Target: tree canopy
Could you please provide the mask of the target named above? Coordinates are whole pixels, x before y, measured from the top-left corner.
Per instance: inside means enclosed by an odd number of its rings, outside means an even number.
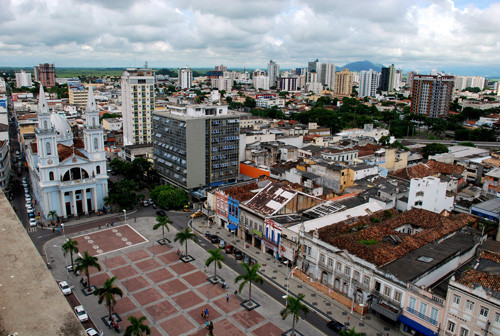
[[[448,148],[446,145],[438,143],[432,143],[425,146],[422,153],[425,158],[427,159],[430,155],[434,155],[444,153],[448,153]]]
[[[160,207],[168,209],[180,209],[189,202],[186,193],[181,189],[175,187],[171,185],[162,185],[155,188],[151,191],[150,196]]]

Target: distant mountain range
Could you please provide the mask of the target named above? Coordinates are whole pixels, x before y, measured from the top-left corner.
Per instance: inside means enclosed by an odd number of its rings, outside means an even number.
[[[371,69],[380,72],[382,67],[384,67],[384,65],[380,64],[376,64],[370,61],[366,60],[362,61],[352,62],[340,67],[336,67],[336,70],[339,71],[346,68],[351,71],[358,72],[364,70],[369,70]]]

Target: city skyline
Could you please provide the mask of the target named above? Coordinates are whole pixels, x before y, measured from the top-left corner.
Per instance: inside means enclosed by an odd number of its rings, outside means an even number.
[[[101,4],[96,0],[74,1],[55,1],[41,0],[30,3],[12,0],[0,0],[2,4],[0,42],[0,65],[25,67],[47,62],[62,67],[116,67],[141,66],[147,61],[151,67],[175,68],[185,66],[196,68],[224,64],[229,67],[265,68],[271,58],[283,69],[307,66],[307,62],[317,58],[321,61],[343,65],[350,62],[365,60],[386,65],[395,64],[396,68],[426,72],[436,69],[455,74],[493,76],[500,76],[500,22],[495,18],[500,17],[500,2],[492,1],[442,0],[413,2],[392,0],[335,2],[313,1],[224,1],[106,1]]]

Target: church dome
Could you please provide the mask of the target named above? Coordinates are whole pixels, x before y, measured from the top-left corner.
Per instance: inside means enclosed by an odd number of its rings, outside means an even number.
[[[66,145],[71,145],[73,142],[73,134],[70,126],[65,117],[57,113],[52,112],[50,118],[51,123],[57,135],[57,142],[62,143]]]

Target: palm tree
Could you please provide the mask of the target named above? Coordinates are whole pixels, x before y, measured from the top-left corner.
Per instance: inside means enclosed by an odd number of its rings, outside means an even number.
[[[241,280],[243,280],[239,287],[239,291],[241,294],[241,291],[246,284],[247,283],[249,283],[249,300],[248,300],[251,306],[252,305],[251,296],[252,281],[253,282],[262,284],[263,283],[263,279],[258,273],[258,271],[261,266],[261,265],[257,263],[251,266],[245,263],[241,264],[244,270],[244,274],[240,275],[238,275],[235,279],[235,283],[237,283]]]
[[[57,212],[55,210],[51,210],[50,212],[49,210],[48,217],[52,218],[51,219],[51,224],[53,224],[54,219],[58,218]]]
[[[208,249],[207,251],[210,255],[210,257],[206,260],[205,264],[208,268],[213,262],[214,264],[214,279],[217,280],[217,278],[216,271],[218,266],[219,270],[222,266],[221,262],[225,260],[225,259],[221,252],[222,248],[220,248],[214,249]]]
[[[61,246],[63,251],[63,255],[66,257],[67,254],[70,253],[71,261],[71,265],[72,269],[74,268],[73,255],[74,253],[78,253],[79,251],[77,245],[78,245],[78,241],[68,238],[66,242]]]
[[[304,313],[304,317],[309,312],[309,308],[301,302],[305,296],[304,294],[300,294],[296,299],[292,296],[288,296],[286,300],[287,300],[287,304],[285,308],[279,313],[284,321],[288,315],[292,315],[292,331],[291,336],[295,335],[295,326],[296,322],[298,322],[300,313]]]
[[[160,228],[161,226],[162,230],[163,241],[165,241],[165,236],[164,232],[166,228],[168,232],[169,231],[169,227],[168,224],[172,224],[173,223],[169,218],[168,216],[157,216],[156,221],[158,222],[153,226],[153,230],[156,230]]]
[[[146,320],[146,317],[144,316],[137,318],[134,316],[130,316],[129,315],[128,320],[131,324],[127,327],[125,331],[124,336],[135,336],[150,335],[151,331],[149,327],[142,322]]]
[[[183,231],[181,231],[177,232],[174,238],[174,242],[180,241],[178,242],[182,245],[184,242],[185,244],[185,254],[187,257],[187,244],[188,240],[193,240],[193,242],[196,238],[196,236],[188,227]]]
[[[109,321],[113,320],[112,319],[112,312],[114,305],[115,307],[116,301],[115,296],[117,295],[121,297],[123,296],[123,291],[119,287],[115,287],[114,284],[116,277],[112,277],[107,279],[104,283],[102,287],[96,289],[93,294],[99,296],[98,303],[101,304],[104,299],[109,310]]]
[[[88,290],[90,290],[90,279],[89,268],[92,267],[97,268],[95,269],[101,270],[101,266],[98,262],[98,258],[90,255],[89,256],[88,251],[85,251],[83,257],[79,257],[74,261],[77,263],[76,268],[76,270],[81,271],[85,271],[86,276],[87,278],[88,286]]]
[[[339,335],[344,336],[360,336],[364,335],[364,333],[360,333],[356,332],[354,326],[352,329],[348,330],[341,330],[339,333]]]

